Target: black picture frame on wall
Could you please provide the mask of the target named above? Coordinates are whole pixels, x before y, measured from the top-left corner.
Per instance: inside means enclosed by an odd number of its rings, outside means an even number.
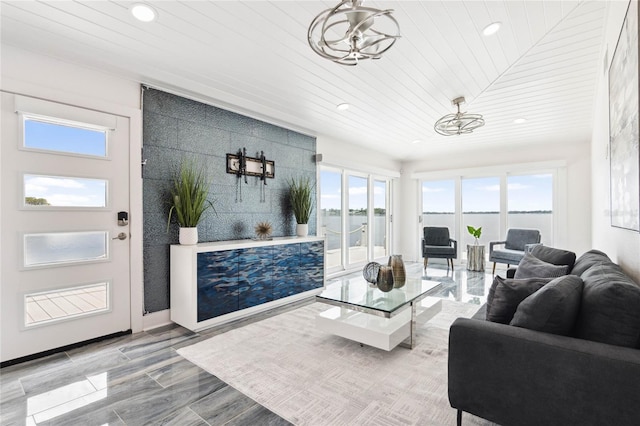
[[[609,126],[611,226],[640,232],[640,97],[638,68],[639,48],[639,30],[638,26],[639,16],[638,2],[632,0],[629,4],[609,70]]]

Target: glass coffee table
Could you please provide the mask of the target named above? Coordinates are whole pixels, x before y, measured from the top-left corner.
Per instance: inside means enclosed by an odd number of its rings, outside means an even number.
[[[415,333],[417,322],[427,321],[441,310],[441,299],[436,297],[428,297],[439,293],[441,282],[408,277],[403,287],[394,289],[389,292],[382,292],[362,278],[358,277],[346,280],[340,280],[328,284],[322,293],[316,296],[317,302],[334,306],[316,316],[316,327],[324,331],[365,344],[389,351],[398,345],[412,349],[415,345]]]

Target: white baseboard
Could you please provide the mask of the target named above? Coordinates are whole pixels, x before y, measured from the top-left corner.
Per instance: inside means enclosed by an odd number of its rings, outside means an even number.
[[[165,310],[151,313],[143,316],[143,331],[145,331],[168,325],[172,323],[171,318],[171,312],[170,308]]]

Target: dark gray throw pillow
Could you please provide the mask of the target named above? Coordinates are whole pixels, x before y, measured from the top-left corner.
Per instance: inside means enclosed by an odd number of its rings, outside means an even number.
[[[496,275],[493,286],[493,293],[490,301],[487,302],[487,320],[505,324],[509,324],[513,317],[519,304],[526,298],[552,280],[552,278],[506,279]]]
[[[531,253],[526,253],[518,265],[514,277],[516,279],[540,277],[547,278],[556,278],[567,274],[568,266],[566,265],[556,265],[548,263],[536,258]]]
[[[620,346],[631,347],[640,347],[640,287],[624,273],[618,265],[610,262],[603,262],[592,266],[581,275],[584,285],[580,310],[576,324],[575,335],[579,338]]]
[[[520,303],[510,324],[514,326],[560,335],[569,335],[573,329],[580,306],[583,287],[583,282],[579,277],[572,275],[567,275],[552,280],[537,291],[526,298]]]
[[[567,273],[571,272],[576,261],[576,254],[570,251],[547,246],[541,244],[535,246],[530,253],[535,257],[545,262],[557,265],[567,265],[568,268]]]

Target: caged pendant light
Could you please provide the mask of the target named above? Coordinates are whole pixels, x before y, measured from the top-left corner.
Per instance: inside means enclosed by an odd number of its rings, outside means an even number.
[[[393,9],[381,10],[362,6],[365,0],[343,0],[336,7],[325,10],[315,17],[308,29],[308,42],[313,51],[322,57],[333,61],[339,64],[352,66],[357,65],[358,61],[368,59],[379,59],[383,53],[390,49],[400,36],[398,23],[392,15]]]
[[[484,126],[485,122],[481,114],[472,114],[460,111],[460,104],[465,103],[465,97],[459,97],[452,100],[452,104],[457,106],[457,113],[445,115],[437,121],[434,126],[434,130],[438,133],[445,136],[457,135],[471,133],[478,128]]]

